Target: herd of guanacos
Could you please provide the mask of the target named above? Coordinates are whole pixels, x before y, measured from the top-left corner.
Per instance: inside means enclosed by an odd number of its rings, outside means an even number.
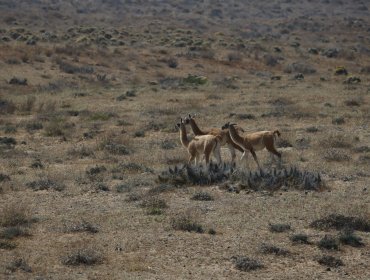
[[[259,169],[261,169],[255,152],[266,148],[271,153],[277,156],[281,161],[281,153],[276,150],[274,143],[275,139],[275,135],[280,136],[280,132],[278,130],[272,131],[261,131],[245,134],[243,129],[235,124],[229,122],[223,125],[221,129],[217,128],[213,128],[205,130],[201,130],[197,124],[193,116],[189,114],[185,119],[181,118],[179,123],[176,124],[180,131],[180,139],[183,146],[187,149],[189,156],[188,164],[190,164],[194,161],[195,165],[200,164],[202,155],[205,158],[207,170],[209,167],[211,154],[213,154],[219,165],[221,162],[220,147],[226,145],[230,151],[232,163],[234,164],[236,156],[235,149],[236,149],[243,153],[241,158],[241,162],[246,161],[248,152],[251,153]],[[190,125],[195,136],[190,141],[187,136],[186,125]]]

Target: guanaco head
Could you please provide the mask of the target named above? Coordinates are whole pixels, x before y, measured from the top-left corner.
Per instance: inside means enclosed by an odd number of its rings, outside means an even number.
[[[180,122],[178,123],[176,123],[175,127],[178,128],[180,128],[182,124],[184,124],[183,120],[184,119],[180,118]]]
[[[237,124],[228,122],[222,126],[222,130],[227,129],[231,126],[235,126]]]
[[[194,119],[195,115],[188,114],[187,118],[186,116],[184,122],[186,125],[190,123],[190,121]]]

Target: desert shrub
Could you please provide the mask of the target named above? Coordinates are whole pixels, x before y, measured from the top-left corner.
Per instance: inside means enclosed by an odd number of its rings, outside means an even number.
[[[34,107],[35,101],[36,103],[36,98],[33,96],[28,96],[24,102],[19,105],[19,110],[23,112],[31,112]]]
[[[13,147],[17,144],[16,140],[12,137],[0,137],[0,145],[3,145],[9,148]]]
[[[270,244],[263,243],[260,247],[260,252],[264,254],[273,254],[279,256],[285,256],[291,253],[288,250],[281,248],[278,247]]]
[[[125,201],[130,202],[134,202],[139,201],[143,198],[142,197],[141,195],[136,193],[131,193],[133,194],[129,194],[126,199]]]
[[[346,161],[350,161],[351,159],[350,155],[344,151],[340,149],[327,149],[324,153],[323,157],[325,160],[330,162],[335,161],[339,162]]]
[[[193,166],[185,165],[178,167],[177,165],[173,168],[169,167],[168,170],[164,171],[158,176],[157,181],[163,184],[168,184],[177,186],[190,184],[191,185],[204,185],[211,184],[224,181],[228,179],[231,175],[234,169],[233,165],[224,163],[224,164],[219,166],[217,165],[211,164],[208,173],[204,170],[202,166]]]
[[[320,249],[335,250],[339,250],[339,243],[337,238],[331,236],[326,235],[318,242],[318,246]]]
[[[216,231],[212,228],[208,230],[208,234],[213,235],[217,234],[216,233]]]
[[[359,153],[366,153],[370,152],[370,147],[368,146],[358,146],[360,147],[355,147],[353,150],[354,152]]]
[[[0,239],[0,249],[9,250],[15,249],[17,247],[16,244],[8,241],[1,241]]]
[[[115,187],[117,192],[119,193],[123,193],[130,192],[132,190],[132,186],[128,184],[120,184]]]
[[[288,224],[271,224],[270,223],[269,228],[271,232],[275,232],[279,233],[284,232],[291,230],[291,226]]]
[[[116,116],[116,114],[111,112],[97,112],[93,114],[92,114],[89,119],[92,121],[106,121]]]
[[[28,230],[20,226],[10,226],[12,227],[7,227],[0,232],[0,238],[6,239],[10,240],[19,237],[26,236],[30,236]]]
[[[83,265],[90,266],[102,263],[103,259],[103,258],[100,252],[96,251],[97,250],[83,248],[72,252],[62,258],[62,262],[64,265],[73,266]]]
[[[62,191],[64,190],[66,186],[64,184],[54,181],[50,179],[42,179],[34,181],[33,181],[26,183],[26,186],[30,188],[35,191],[44,190],[51,190]]]
[[[320,142],[323,147],[330,148],[351,148],[352,146],[351,140],[349,136],[341,134],[330,134],[329,136],[321,141]]]
[[[128,97],[135,97],[136,95],[136,91],[137,90],[134,89],[126,91],[125,95]]]
[[[31,268],[23,258],[21,258],[13,260],[10,264],[6,266],[6,269],[12,272],[19,270],[30,273],[32,270]]]
[[[160,146],[161,146],[162,149],[167,150],[173,149],[177,147],[177,142],[171,140],[167,140],[167,139],[163,141],[162,141]]]
[[[180,230],[184,231],[200,233],[204,233],[204,231],[203,226],[195,221],[194,222],[191,216],[183,214],[185,215],[180,215],[176,217],[171,220],[171,224],[172,228],[176,230]]]
[[[290,239],[294,244],[310,244],[312,243],[308,240],[308,236],[305,234],[295,234],[291,236]]]
[[[345,123],[345,121],[344,117],[336,117],[332,119],[332,124],[341,125]]]
[[[10,176],[6,175],[7,174],[0,173],[0,182],[3,182],[10,181]]]
[[[13,114],[17,108],[13,101],[6,100],[0,99],[0,114]]]
[[[178,66],[178,62],[176,58],[170,57],[167,61],[167,63],[168,67],[172,68],[176,68]]]
[[[254,172],[251,171],[248,173],[244,171],[237,170],[232,174],[231,179],[234,181],[241,181],[244,187],[245,188],[251,189],[256,191],[263,190],[275,191],[279,189],[284,186],[287,189],[310,190],[319,191],[325,188],[325,183],[322,179],[320,173],[315,173],[308,171],[301,171],[295,167],[291,167],[289,168],[278,169],[264,170],[266,171],[261,170]]]
[[[236,117],[237,119],[244,120],[249,119],[247,120],[252,120],[256,119],[255,115],[251,114],[237,114]]]
[[[265,266],[258,260],[252,259],[248,257],[240,256],[235,256],[237,257],[232,257],[232,260],[234,264],[236,269],[247,272],[250,271],[263,268]]]
[[[73,147],[71,148],[67,151],[68,155],[77,157],[79,158],[94,157],[95,154],[93,149],[89,147],[82,145],[83,146]]]
[[[312,66],[308,64],[296,62],[288,65],[284,68],[284,72],[289,73],[297,73],[308,74],[312,74],[316,72],[316,69]]]
[[[63,136],[65,133],[65,124],[63,120],[59,118],[55,118],[52,120],[46,125],[45,130],[45,135],[49,137]]]
[[[43,124],[41,122],[37,121],[31,121],[27,123],[26,123],[25,127],[28,132],[31,132],[37,130],[43,129]]]
[[[342,266],[344,265],[342,261],[338,258],[331,256],[323,256],[317,259],[317,260],[320,265],[331,267],[337,267]]]
[[[94,175],[100,174],[108,170],[106,168],[105,166],[96,166],[91,168],[90,168],[87,170],[86,171],[87,175],[92,176],[96,176]]]
[[[111,154],[120,155],[128,155],[132,153],[132,150],[130,149],[125,145],[115,141],[112,139],[106,138],[99,144],[99,148],[104,150]]]
[[[166,201],[157,197],[153,197],[143,200],[143,202],[141,204],[142,207],[146,208],[146,210],[147,214],[152,215],[160,215],[162,214],[164,209],[168,208]]]
[[[191,199],[193,200],[202,201],[213,201],[214,199],[209,193],[205,192],[198,192],[194,194]]]
[[[116,167],[111,171],[115,173],[120,172],[125,174],[128,173],[148,172],[152,173],[153,171],[153,170],[145,166],[145,165],[133,162],[128,162],[130,163],[122,163],[116,166]]]
[[[97,233],[99,230],[98,226],[89,222],[83,220],[83,221],[76,223],[71,224],[69,225],[65,225],[65,232],[84,232],[93,233]]]
[[[334,71],[334,75],[348,75],[348,72],[346,68],[342,66],[338,66],[340,67],[336,67],[336,69]]]
[[[242,55],[238,52],[230,52],[232,53],[228,53],[227,56],[227,60],[230,62],[241,62],[243,59]]]
[[[354,107],[359,107],[361,105],[362,101],[357,99],[358,100],[354,99],[350,99],[348,100],[347,100],[343,103],[347,106]]]
[[[319,129],[315,126],[311,126],[306,128],[306,132],[313,133],[315,133],[319,131]]]
[[[346,216],[339,214],[331,214],[323,218],[313,221],[310,225],[311,227],[316,228],[322,230],[332,229],[333,228],[337,230],[348,229],[357,230],[359,231],[370,232],[370,221],[369,219],[350,216]]]
[[[4,133],[8,134],[11,133],[16,133],[17,131],[17,127],[9,123],[7,123],[3,128]],[[0,110],[1,111],[1,108]],[[1,115],[1,112],[0,113]]]
[[[9,82],[9,84],[15,85],[19,85],[26,86],[28,83],[26,78],[16,77],[12,77]]]
[[[91,66],[78,66],[61,60],[57,60],[57,64],[59,65],[59,69],[64,72],[70,74],[77,74],[75,73],[82,74],[90,74],[94,73],[94,68]]]
[[[0,215],[0,225],[4,227],[12,227],[17,226],[26,225],[32,222],[33,221],[30,216],[29,213],[29,209],[26,209],[28,208],[21,205],[15,204],[14,205],[10,205],[4,208]]]
[[[40,159],[35,159],[30,166],[32,168],[36,169],[40,169],[44,168],[44,166],[41,161]]]
[[[339,235],[339,240],[341,244],[349,245],[353,247],[360,247],[364,246],[364,243],[362,241],[361,237],[355,235],[352,229],[349,229],[345,228]]]
[[[97,191],[103,191],[105,192],[110,191],[109,187],[105,184],[100,182],[94,185],[94,186]]]
[[[278,58],[272,55],[268,54],[267,55],[263,55],[265,56],[263,57],[265,65],[270,66],[272,67],[277,65],[279,63]]]
[[[145,137],[145,132],[146,131],[140,130],[138,131],[137,131],[134,133],[134,137]]]
[[[351,77],[347,77],[343,83],[346,84],[352,85],[353,84],[357,84],[361,83],[361,79],[359,77],[355,76],[349,76]]]
[[[188,76],[187,77],[182,79],[182,83],[186,84],[197,85],[202,85],[206,84],[208,80],[207,77],[195,75],[188,74]]]

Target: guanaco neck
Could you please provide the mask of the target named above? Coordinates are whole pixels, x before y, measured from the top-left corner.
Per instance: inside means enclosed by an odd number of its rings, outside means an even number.
[[[195,135],[205,135],[208,133],[206,133],[199,128],[194,119],[190,119],[190,125]]]
[[[183,146],[187,148],[188,148],[189,144],[189,139],[188,141],[187,134],[185,124],[181,123],[180,128],[180,140]]]
[[[243,144],[244,144],[243,138],[238,134],[234,126],[232,125],[230,125],[229,128],[229,133],[232,140],[234,142],[240,146]]]

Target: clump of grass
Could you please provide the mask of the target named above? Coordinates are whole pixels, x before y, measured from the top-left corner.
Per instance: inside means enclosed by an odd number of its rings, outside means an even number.
[[[0,173],[0,182],[3,182],[10,181],[10,176],[6,175],[7,174]]]
[[[337,239],[336,238],[331,236],[326,235],[318,242],[318,246],[320,249],[335,250],[339,250],[339,243]]]
[[[230,164],[224,164],[219,166],[217,165],[211,164],[208,173],[203,170],[202,166],[193,166],[185,165],[181,166],[169,167],[168,170],[162,172],[158,177],[157,181],[162,184],[166,184],[178,186],[185,185],[207,185],[222,182],[229,179],[234,170],[234,166]]]
[[[7,148],[11,148],[15,146],[17,144],[17,140],[16,142],[15,138],[11,137],[0,137],[0,145],[3,145],[7,147]]]
[[[97,112],[95,113],[90,116],[90,120],[93,121],[107,121],[113,117],[114,117],[117,115],[111,112]]]
[[[310,244],[312,243],[308,240],[308,236],[305,234],[295,234],[291,236],[290,239],[294,244]]]
[[[100,148],[110,153],[110,154],[123,155],[128,155],[132,153],[132,152],[126,145],[119,143],[116,142],[111,139],[106,139],[100,144]]]
[[[136,193],[131,193],[133,194],[129,194],[125,200],[125,201],[130,202],[134,202],[139,201],[143,198],[142,197],[141,195]]]
[[[25,126],[25,127],[28,132],[32,132],[34,131],[43,129],[43,124],[41,122],[37,121],[30,121],[32,122],[28,122]]]
[[[6,239],[10,240],[19,237],[23,237],[30,236],[30,234],[27,230],[20,226],[12,226],[4,229],[0,234],[0,238]]]
[[[65,185],[58,182],[54,181],[50,179],[43,179],[39,180],[33,181],[26,183],[26,186],[34,190],[35,191],[44,190],[48,190],[50,189],[58,191],[62,191],[64,190],[66,186]]]
[[[358,236],[354,234],[353,230],[349,229],[344,229],[339,235],[339,240],[341,244],[349,245],[353,247],[363,247],[364,245],[364,243],[362,241],[361,237]]]
[[[337,117],[332,119],[332,124],[341,125],[345,123],[345,121],[344,117]]]
[[[213,235],[217,234],[216,233],[216,231],[212,228],[211,227],[208,231],[208,234]]]
[[[160,215],[162,214],[164,209],[168,208],[166,201],[157,197],[153,197],[146,199],[142,202],[141,206],[147,209],[147,214],[152,215]]]
[[[32,270],[31,268],[23,258],[21,258],[13,260],[10,264],[6,266],[6,269],[12,271],[10,272],[14,272],[18,270],[18,269],[22,271],[30,273]]]
[[[330,148],[325,151],[323,157],[326,161],[331,162],[337,162],[350,161],[351,159],[350,155],[346,152],[340,149],[336,149]]]
[[[275,232],[279,233],[284,232],[291,230],[291,226],[288,224],[269,224],[269,228],[271,232]]]
[[[351,148],[352,146],[352,142],[350,138],[351,137],[347,135],[337,134],[330,134],[329,136],[321,141],[321,145],[324,147],[331,148]]]
[[[173,141],[169,140],[163,140],[165,141],[161,142],[161,148],[165,150],[168,150],[173,149],[177,147],[177,143]]]
[[[30,166],[32,168],[36,169],[40,169],[44,168],[44,166],[41,161],[40,159],[35,159]]]
[[[181,215],[177,217],[176,217],[171,220],[171,224],[172,228],[176,230],[180,230],[189,232],[204,233],[204,231],[203,226],[195,221],[188,215]]]
[[[119,193],[123,193],[130,192],[132,189],[131,185],[127,184],[120,184],[116,186],[116,191]]]
[[[235,256],[237,257],[232,257],[232,260],[234,264],[236,269],[247,272],[250,271],[263,268],[265,266],[258,260],[256,260],[248,257],[242,256]]]
[[[16,244],[8,241],[1,241],[0,239],[0,249],[8,250],[12,250],[16,248],[17,247]]]
[[[355,230],[359,231],[370,232],[370,220],[365,218],[360,217],[346,216],[339,214],[331,214],[323,218],[313,221],[310,225],[311,227],[316,228],[321,230],[334,229],[338,230],[347,229]]]
[[[204,201],[213,201],[214,199],[209,193],[205,192],[198,192],[194,194],[191,199],[193,200]]]
[[[319,191],[325,188],[326,186],[319,173],[315,173],[308,171],[302,171],[295,167],[290,167],[290,168],[262,170],[247,173],[243,170],[238,170],[232,174],[231,180],[236,181],[240,181],[246,188],[251,189],[256,191],[263,190],[274,191],[278,190],[283,186],[288,189],[308,190]]]
[[[94,157],[95,154],[93,149],[84,145],[76,147],[74,147],[68,150],[68,155],[77,157],[79,158]]]
[[[138,131],[137,131],[134,133],[134,137],[145,137],[145,132],[146,131],[140,130]]]
[[[65,228],[65,232],[82,232],[97,233],[99,230],[98,226],[89,222],[87,222],[83,220],[83,221],[69,225],[66,225]]]
[[[83,248],[70,253],[62,258],[62,264],[69,266],[76,266],[83,265],[90,266],[102,263],[103,259],[103,258],[100,252],[96,251],[97,250]]]
[[[263,243],[260,247],[260,251],[265,254],[273,254],[279,256],[285,256],[290,254],[289,250],[288,250],[281,248],[278,247],[274,245]]]
[[[52,120],[46,125],[45,130],[45,135],[49,137],[63,136],[65,133],[65,125],[63,120],[59,118],[55,118]]]
[[[0,225],[4,227],[13,227],[17,226],[26,225],[32,222],[33,221],[30,216],[29,214],[29,210],[28,208],[21,205],[15,204],[14,205],[10,205],[4,208],[0,216]]]
[[[344,264],[340,259],[332,256],[331,256],[326,255],[321,257],[317,260],[320,265],[331,267],[336,267],[343,266]]]

